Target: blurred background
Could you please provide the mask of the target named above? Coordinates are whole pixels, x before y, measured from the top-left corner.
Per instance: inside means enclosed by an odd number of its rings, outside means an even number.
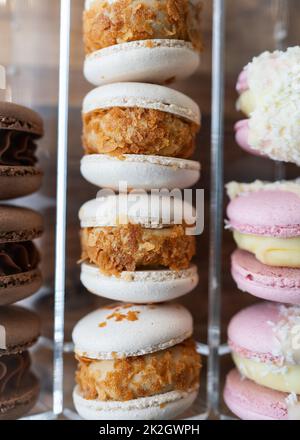
[[[39,194],[16,202],[21,205],[34,207],[45,214],[46,232],[40,243],[43,255],[44,289],[29,302],[43,317],[43,335],[52,339],[53,308],[54,252],[56,181],[57,117],[59,41],[59,0],[0,0],[0,26],[1,32],[0,63],[6,67],[12,101],[37,109],[45,117],[46,137],[40,142],[39,159],[45,173],[44,185]],[[256,179],[275,180],[278,175],[278,167],[270,160],[252,157],[241,151],[234,142],[233,125],[241,116],[235,110],[236,93],[235,88],[236,79],[243,66],[264,50],[273,50],[277,47],[278,27],[275,23],[280,12],[278,0],[227,0],[226,33],[225,144],[225,182],[235,180],[249,182]],[[82,38],[82,15],[84,0],[71,0],[72,7],[70,93],[68,189],[66,301],[66,341],[70,341],[73,325],[83,316],[105,302],[88,294],[80,284],[78,262],[80,254],[78,210],[83,203],[95,196],[96,190],[81,177],[79,169],[82,155],[81,134],[81,106],[84,96],[92,88],[85,80],[82,73],[84,57]],[[204,188],[206,197],[206,225],[204,235],[198,238],[198,249],[197,260],[200,273],[200,284],[196,290],[181,300],[194,314],[196,339],[206,344],[207,335],[209,224],[215,220],[209,218],[210,190],[211,55],[212,0],[203,0],[204,6],[202,24],[205,47],[200,68],[193,78],[171,86],[194,98],[200,106],[204,117],[195,158],[202,163],[202,176],[197,188]],[[230,232],[224,232],[223,250],[222,339],[226,343],[226,327],[231,316],[239,310],[254,301],[251,297],[237,290],[230,276],[230,255],[235,247]],[[285,0],[290,12],[288,17],[283,15],[288,24],[288,33],[282,36],[284,46],[299,45],[299,26],[300,2],[296,0]],[[51,356],[49,352],[42,350],[36,354],[39,375],[46,378],[43,397],[47,404],[51,404]],[[67,405],[71,407],[71,389],[73,385],[74,363],[70,354],[66,359],[66,369],[65,380]],[[292,178],[300,176],[296,166],[284,166],[285,177]],[[228,355],[222,361],[222,377],[230,367],[231,362]]]

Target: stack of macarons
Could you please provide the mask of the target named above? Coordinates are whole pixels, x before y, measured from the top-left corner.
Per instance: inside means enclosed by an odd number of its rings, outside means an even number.
[[[231,200],[227,210],[228,226],[233,232],[238,248],[232,255],[232,275],[240,290],[269,301],[258,304],[242,311],[233,318],[228,329],[229,344],[232,349],[234,361],[240,374],[235,371],[229,374],[225,390],[225,400],[230,409],[242,419],[300,419],[300,405],[298,401],[300,394],[299,382],[300,374],[300,214],[300,181],[296,180],[271,183],[257,181],[250,184],[241,184],[233,182],[226,186]]]
[[[39,382],[35,375],[30,371],[31,363],[30,355],[28,351],[38,340],[40,333],[40,321],[36,314],[23,308],[16,306],[6,306],[0,308],[0,420],[15,420],[25,415],[34,407],[39,395]]]
[[[248,118],[238,122],[235,127],[237,143],[245,150],[250,153],[280,161],[294,163],[300,166],[300,150],[299,107],[298,103],[300,98],[299,83],[300,79],[300,46],[289,48],[285,51],[266,52],[255,58],[244,69],[240,75],[237,84],[237,90],[240,95],[237,106]]]
[[[83,104],[83,141],[85,153],[81,166],[82,176],[96,186],[118,189],[120,181],[126,181],[129,188],[150,190],[154,188],[183,189],[193,186],[200,178],[200,163],[190,160],[195,148],[195,137],[201,125],[201,114],[198,106],[193,100],[181,93],[162,85],[190,75],[195,71],[199,64],[202,46],[200,24],[201,0],[163,0],[159,2],[155,0],[110,0],[109,2],[100,0],[87,0],[85,4],[84,19],[84,37],[86,56],[84,72],[87,80],[98,87],[87,95]]]
[[[200,54],[203,46],[200,29],[201,0],[103,0],[86,0],[84,15],[84,42],[86,55],[84,73],[87,80],[97,86],[109,83],[134,81],[161,84],[167,83],[190,76],[198,67]]]
[[[186,231],[195,225],[195,214],[193,207],[178,197],[149,193],[152,189],[184,189],[193,186],[200,178],[200,163],[190,160],[196,146],[196,135],[201,125],[200,109],[193,100],[181,93],[165,86],[172,81],[189,76],[198,67],[202,45],[199,29],[200,0],[155,1],[151,0],[92,0],[85,3],[84,20],[84,39],[86,54],[84,71],[86,79],[97,87],[86,96],[83,105],[83,143],[85,155],[81,163],[81,172],[84,178],[98,188],[106,188],[106,193],[83,205],[80,211],[82,255],[81,264],[81,282],[91,293],[119,302],[97,310],[83,319],[74,327],[73,338],[78,366],[74,396],[75,407],[82,418],[98,420],[117,419],[169,419],[182,414],[196,399],[199,386],[201,361],[192,338],[193,330],[192,316],[183,306],[167,303],[192,291],[198,284],[198,271],[192,260],[196,250],[195,237]]]
[[[33,241],[41,236],[43,229],[43,220],[40,214],[30,209],[15,206],[11,204],[0,204],[0,211],[0,419],[13,418],[23,415],[33,406],[36,400],[38,391],[37,381],[29,371],[30,364],[27,350],[37,338],[39,331],[38,318],[31,312],[10,306],[36,293],[42,285],[42,277],[39,269],[40,257],[39,252]],[[42,173],[36,165],[37,161],[35,154],[37,147],[36,142],[43,134],[43,121],[37,113],[25,107],[8,102],[0,102],[0,200],[5,201],[29,195],[41,188]],[[14,341],[13,346],[9,341]]]

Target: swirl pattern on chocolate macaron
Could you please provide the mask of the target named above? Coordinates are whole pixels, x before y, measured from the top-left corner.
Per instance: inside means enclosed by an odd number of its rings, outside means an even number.
[[[33,166],[37,163],[37,159],[35,154],[37,147],[32,134],[25,132],[20,132],[13,130],[0,130],[0,165],[11,166]]]
[[[0,395],[9,389],[18,389],[24,376],[29,370],[31,364],[30,357],[28,352],[24,352],[24,353],[16,355],[12,355],[4,356],[0,357]]]
[[[36,247],[33,242],[27,241],[29,242],[13,243],[8,243],[0,244],[0,276],[7,276],[27,272],[31,270],[36,269],[39,263],[40,259],[39,253]]]

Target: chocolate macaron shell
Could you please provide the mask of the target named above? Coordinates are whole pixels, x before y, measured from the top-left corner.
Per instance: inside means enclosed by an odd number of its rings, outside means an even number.
[[[22,353],[32,346],[38,339],[40,335],[41,327],[40,319],[36,313],[18,306],[8,306],[0,308],[0,356],[5,355]]]
[[[21,132],[31,133],[37,137],[42,137],[44,133],[43,121],[38,113],[26,107],[21,106],[13,103],[7,102],[0,102],[0,130],[15,130]]]
[[[7,200],[26,196],[34,193],[40,189],[42,184],[43,173],[39,169],[34,167],[14,166],[0,166],[0,200]]]
[[[14,206],[0,205],[0,243],[30,241],[41,236],[43,229],[43,217],[37,212],[27,208],[22,208]]]
[[[36,269],[28,272],[13,275],[0,277],[0,306],[10,305],[20,301],[29,297],[38,291],[42,286],[42,275],[40,269]]]
[[[2,395],[0,395],[0,421],[5,420],[16,420],[21,418],[28,414],[35,405],[38,399],[40,391],[40,384],[37,378],[33,373],[29,372],[24,376],[20,385],[18,388]]]

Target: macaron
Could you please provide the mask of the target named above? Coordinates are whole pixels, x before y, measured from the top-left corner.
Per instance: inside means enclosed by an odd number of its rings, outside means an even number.
[[[36,343],[40,335],[40,320],[36,313],[18,306],[7,306],[0,308],[0,360],[2,355],[3,356],[18,354],[22,353]]]
[[[40,237],[43,231],[43,220],[40,214],[30,209],[7,205],[0,205],[0,306],[12,304],[28,297],[39,290],[42,284],[42,276],[38,267],[40,260],[39,252],[32,240]]]
[[[299,142],[300,138],[298,104],[300,96],[299,91],[299,79],[298,68],[300,61],[300,46],[289,48],[285,51],[265,52],[251,61],[244,69],[238,78],[237,89],[240,96],[237,105],[237,109],[242,111],[249,119],[238,122],[235,127],[237,143],[245,150],[250,153],[267,157],[275,160],[300,164]]]
[[[201,115],[199,107],[192,99],[177,91],[159,85],[136,83],[117,83],[100,87],[90,92],[86,97],[83,104],[83,143],[86,155],[82,160],[81,169],[83,177],[96,186],[117,189],[120,182],[125,181],[129,188],[148,190],[158,188],[186,188],[194,185],[200,177],[200,166],[198,162],[188,160],[194,152],[196,145],[196,136],[201,124]]]
[[[86,57],[84,68],[84,73],[87,80],[96,86],[114,82],[137,81],[155,83],[167,83],[185,78],[194,73],[200,63],[200,53],[202,49],[202,39],[200,30],[201,0],[175,0],[171,6],[169,1],[165,0],[158,2],[154,0],[132,1],[126,0],[94,1],[86,1],[84,16],[84,38]]]
[[[201,167],[199,162],[183,159],[151,155],[135,154],[125,154],[121,157],[117,157],[103,154],[92,154],[84,156],[81,162],[81,174],[87,181],[100,188],[110,188],[119,192],[119,186],[121,182],[126,182],[128,189],[143,189],[147,191],[154,189],[165,188],[171,190],[175,188],[182,189],[190,188],[196,184],[200,178]]]
[[[42,181],[42,171],[36,167],[37,160],[35,153],[37,148],[36,141],[43,136],[43,122],[40,116],[35,112],[25,107],[8,102],[0,102],[0,200],[11,199],[28,195],[36,191],[40,188]]]
[[[84,318],[74,327],[73,336],[76,358],[79,364],[76,376],[77,385],[74,390],[73,398],[76,409],[83,419],[94,420],[160,420],[173,418],[181,414],[192,405],[197,396],[199,387],[201,362],[192,339],[193,327],[192,315],[183,307],[175,304],[151,305],[129,305],[122,303],[97,310]]]
[[[281,304],[264,302],[247,308],[238,313],[231,321],[228,330],[228,335],[229,345],[232,351],[234,361],[238,369],[243,376],[262,386],[285,393],[300,395],[300,352],[299,348],[300,326],[300,307],[285,306]]]
[[[113,195],[96,199],[84,204],[80,211],[79,216],[81,223],[82,263],[81,279],[85,287],[94,294],[121,301],[132,301],[140,303],[151,302],[161,302],[173,299],[189,292],[195,288],[198,282],[197,268],[190,263],[195,253],[195,235],[189,235],[189,228],[195,224],[194,210],[192,206],[178,198],[173,199],[167,196],[132,193],[117,196]]]
[[[38,399],[40,388],[39,382],[35,375],[30,370],[31,360],[28,352],[16,355],[2,356],[0,358],[0,420],[16,420],[26,415],[35,405]]]
[[[237,370],[232,370],[227,376],[224,394],[224,400],[230,410],[238,417],[243,420],[300,420],[300,406],[296,396],[283,393],[261,386],[241,376]]]
[[[257,260],[254,255],[246,251],[241,250],[237,250],[232,254],[231,265],[231,270],[232,276],[240,290],[251,294],[259,298],[272,301],[295,305],[300,305],[300,269],[281,267],[275,267],[264,265]]]
[[[243,191],[235,196],[228,206],[227,212],[228,220],[228,228],[233,230],[235,240],[239,248],[254,254],[258,261],[269,266],[295,268],[300,269],[300,186],[298,182],[278,182],[272,186],[267,184],[260,189],[256,190],[251,186],[244,185]]]

